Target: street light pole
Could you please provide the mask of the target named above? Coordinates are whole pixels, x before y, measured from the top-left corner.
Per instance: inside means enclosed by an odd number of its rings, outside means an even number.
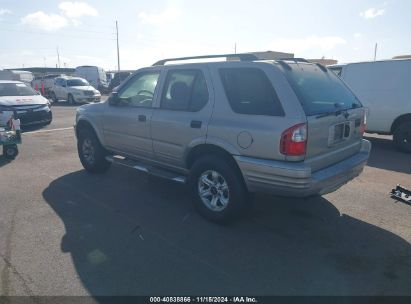
[[[118,71],[120,71],[120,60],[119,47],[118,32],[118,23],[116,19],[116,33],[117,49],[117,55]]]
[[[375,44],[374,57],[374,61],[376,61],[377,53],[378,43]]]

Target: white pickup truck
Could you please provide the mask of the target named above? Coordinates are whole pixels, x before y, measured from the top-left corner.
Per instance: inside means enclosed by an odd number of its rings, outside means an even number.
[[[389,60],[370,62],[351,63],[342,65],[333,65],[328,67],[344,80],[368,110],[367,125],[367,133],[392,134],[395,145],[401,150],[411,154],[411,59],[403,59],[401,60]]]

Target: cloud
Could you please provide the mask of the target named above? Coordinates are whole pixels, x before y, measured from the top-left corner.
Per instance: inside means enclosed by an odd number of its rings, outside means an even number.
[[[280,38],[272,41],[269,47],[275,51],[282,51],[294,53],[298,53],[313,49],[324,52],[334,49],[336,46],[348,43],[342,37],[336,36],[322,36],[312,35],[304,38],[289,39],[287,38]]]
[[[370,9],[365,10],[365,11],[360,13],[360,16],[366,19],[371,19],[380,16],[384,15],[385,11],[384,9],[368,8]]]
[[[7,9],[0,8],[0,16],[6,15],[7,14],[11,14],[12,13],[11,10]]]
[[[148,13],[144,11],[139,14],[138,15],[139,20],[140,19],[143,24],[148,24],[160,26],[169,23],[176,21],[182,14],[181,10],[180,10],[176,8],[169,8],[157,14],[153,13]]]
[[[47,14],[42,11],[37,11],[37,12],[29,14],[22,18],[21,19],[21,23],[25,25],[29,25],[29,26],[47,31],[55,31],[62,28],[67,27],[68,23],[67,19],[62,16],[55,14]]]
[[[354,38],[358,39],[362,38],[363,35],[362,34],[357,32],[357,33],[354,34]]]
[[[74,27],[78,27],[82,25],[82,22],[80,20],[76,19],[72,19],[70,20],[72,24]]]
[[[59,8],[66,17],[71,18],[77,18],[83,16],[98,16],[98,12],[95,8],[84,2],[72,2],[68,1],[66,2],[62,2],[59,4]]]
[[[75,58],[82,61],[82,62],[86,62],[87,64],[94,63],[100,64],[104,62],[104,60],[102,58],[94,56],[80,55],[76,55]]]

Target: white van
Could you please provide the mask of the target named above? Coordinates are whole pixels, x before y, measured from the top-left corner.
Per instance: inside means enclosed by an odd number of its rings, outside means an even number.
[[[32,73],[28,71],[16,70],[0,70],[0,80],[9,80],[25,82],[25,83],[30,84],[34,77]]]
[[[77,76],[87,80],[93,87],[97,89],[101,92],[105,92],[107,89],[108,85],[106,75],[106,73],[103,68],[95,66],[80,66],[75,68],[75,76]]]
[[[402,60],[389,60],[369,62],[352,63],[340,65],[333,65],[328,67],[344,80],[353,91],[363,104],[369,111],[367,119],[367,132],[371,133],[386,134],[393,135],[394,143],[402,150],[411,153],[411,59],[406,59]]]

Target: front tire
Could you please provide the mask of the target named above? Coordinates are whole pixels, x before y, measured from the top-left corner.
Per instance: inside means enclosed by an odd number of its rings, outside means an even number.
[[[393,140],[397,148],[402,151],[407,153],[411,153],[411,121],[406,122],[402,123],[395,129],[394,133]]]
[[[103,148],[94,132],[88,128],[79,131],[78,139],[77,144],[78,154],[81,162],[83,166],[87,171],[91,173],[95,173],[99,174],[104,173],[110,168],[111,164],[110,162],[106,160],[107,153],[105,149]]]
[[[189,184],[195,206],[201,215],[210,220],[219,223],[225,223],[239,216],[245,210],[248,205],[248,193],[240,171],[229,161],[217,156],[206,156],[195,162],[191,169]]]
[[[57,98],[55,93],[53,92],[50,93],[50,98],[52,99],[53,103],[58,103],[58,98]]]

